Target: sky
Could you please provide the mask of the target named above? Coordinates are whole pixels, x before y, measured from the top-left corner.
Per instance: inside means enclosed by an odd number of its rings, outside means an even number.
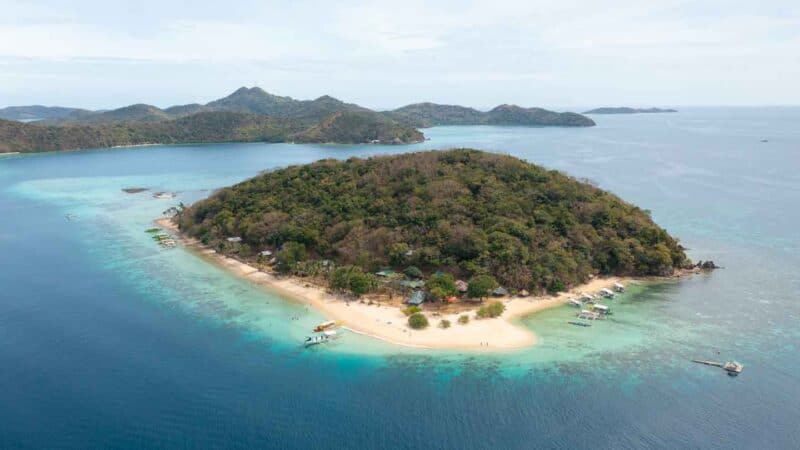
[[[580,0],[464,1],[272,1],[68,0],[29,1],[0,0],[0,106],[38,104],[108,109],[134,103],[150,103],[161,107],[195,102],[204,103],[226,95],[241,86],[258,86],[269,92],[308,100],[325,94],[373,108],[391,108],[423,100],[487,108],[503,103],[549,107],[739,105],[800,105],[800,0],[615,1]]]

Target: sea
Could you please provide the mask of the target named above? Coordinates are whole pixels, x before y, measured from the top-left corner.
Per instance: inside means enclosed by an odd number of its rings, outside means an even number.
[[[800,449],[800,107],[714,108],[684,108],[679,113],[595,116],[596,128],[546,128],[463,126],[429,128],[424,143],[401,146],[359,145],[228,144],[157,146],[8,156],[0,158],[0,448],[198,448],[429,449],[632,448]],[[214,190],[277,168],[329,158],[341,159],[464,146],[509,154],[592,183],[650,211],[655,221],[681,240],[693,260],[712,260],[723,269],[679,280],[636,284],[610,303],[615,315],[587,329],[568,325],[575,311],[566,305],[518,320],[520,325],[534,330],[540,341],[535,347],[504,353],[437,351],[399,347],[349,332],[333,343],[304,350],[301,341],[324,316],[310,308],[233,276],[184,249],[161,249],[145,231],[169,207],[208,197]],[[745,368],[738,377],[730,377],[721,369],[692,363],[692,358],[741,362]],[[155,192],[175,192],[176,198],[153,198]],[[131,194],[122,189],[138,187],[149,190]]]

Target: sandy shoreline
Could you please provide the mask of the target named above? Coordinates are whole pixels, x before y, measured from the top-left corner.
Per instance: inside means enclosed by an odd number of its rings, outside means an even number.
[[[412,330],[407,325],[407,318],[398,307],[387,305],[363,303],[328,292],[323,288],[292,277],[279,277],[207,248],[196,240],[179,235],[180,241],[187,247],[233,273],[277,293],[310,305],[315,308],[329,319],[341,322],[346,329],[394,344],[416,348],[494,351],[519,349],[536,344],[537,336],[530,330],[511,322],[515,319],[565,304],[568,300],[582,292],[596,292],[603,288],[611,287],[615,282],[626,284],[632,280],[620,277],[598,278],[557,296],[541,297],[516,297],[499,299],[506,304],[506,310],[500,318],[475,320],[476,307],[468,311],[437,316],[427,313],[431,326],[423,330]],[[177,227],[167,217],[154,221],[159,226],[178,234]],[[471,318],[467,325],[457,324],[458,317],[467,313]],[[448,319],[452,325],[447,329],[438,328],[438,321]]]

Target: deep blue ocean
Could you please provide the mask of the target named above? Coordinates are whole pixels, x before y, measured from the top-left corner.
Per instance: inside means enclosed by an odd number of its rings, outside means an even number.
[[[671,114],[596,116],[597,128],[440,127],[424,130],[429,142],[406,146],[251,144],[163,146],[0,157],[0,448],[435,448],[439,449],[572,448],[800,448],[800,108],[694,108]],[[514,353],[480,354],[403,349],[349,333],[332,345],[305,350],[298,344],[311,326],[324,318],[316,312],[232,276],[183,249],[162,250],[143,232],[161,212],[180,201],[190,203],[222,187],[277,167],[316,160],[456,147],[471,147],[507,153],[591,181],[652,212],[653,218],[684,243],[693,259],[712,259],[724,269],[678,281],[638,285],[616,301],[614,318],[588,329],[563,325],[573,310],[559,307],[520,321],[540,335],[540,345]],[[732,379],[719,369],[690,363],[694,357],[744,362],[746,371]],[[155,191],[179,192],[175,200],[152,198]],[[135,195],[121,191],[131,186],[151,189]]]

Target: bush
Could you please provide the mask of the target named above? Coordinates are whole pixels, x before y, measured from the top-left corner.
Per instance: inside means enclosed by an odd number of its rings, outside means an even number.
[[[276,255],[276,269],[280,272],[286,273],[293,272],[296,268],[298,263],[306,259],[306,249],[304,244],[292,241],[290,241],[283,244],[283,245]]]
[[[504,312],[505,308],[504,304],[501,302],[492,302],[478,309],[477,316],[480,318],[492,318],[499,317]]]
[[[407,276],[411,278],[415,278],[417,279],[422,278],[423,274],[421,270],[415,266],[410,266],[405,268],[404,273]]]
[[[439,327],[445,329],[450,328],[451,324],[450,320],[444,319],[439,322]]]
[[[414,305],[415,306],[410,306],[404,309],[403,308],[403,312],[406,316],[410,316],[421,311],[421,310],[418,306]]]
[[[556,278],[552,280],[548,287],[548,292],[552,293],[550,294],[555,294],[559,292],[562,292],[566,290],[564,283],[560,280]]]
[[[375,280],[372,275],[364,272],[363,269],[357,266],[344,266],[334,270],[330,278],[330,284],[332,288],[340,290],[346,290],[351,292],[357,296],[363,295],[373,289],[375,285]]]
[[[490,292],[498,286],[498,284],[492,276],[488,275],[478,275],[471,278],[469,282],[467,294],[473,298],[484,298],[488,296]]]
[[[416,329],[423,329],[429,326],[427,317],[423,313],[417,312],[409,316],[408,320],[408,324],[411,328]]]
[[[458,323],[464,325],[470,322],[468,321],[470,320],[468,315],[461,315],[458,319]]]
[[[456,295],[457,291],[455,284],[455,281],[452,275],[444,273],[432,275],[426,282],[426,286],[430,292],[431,296],[435,299],[440,300],[449,296]]]

